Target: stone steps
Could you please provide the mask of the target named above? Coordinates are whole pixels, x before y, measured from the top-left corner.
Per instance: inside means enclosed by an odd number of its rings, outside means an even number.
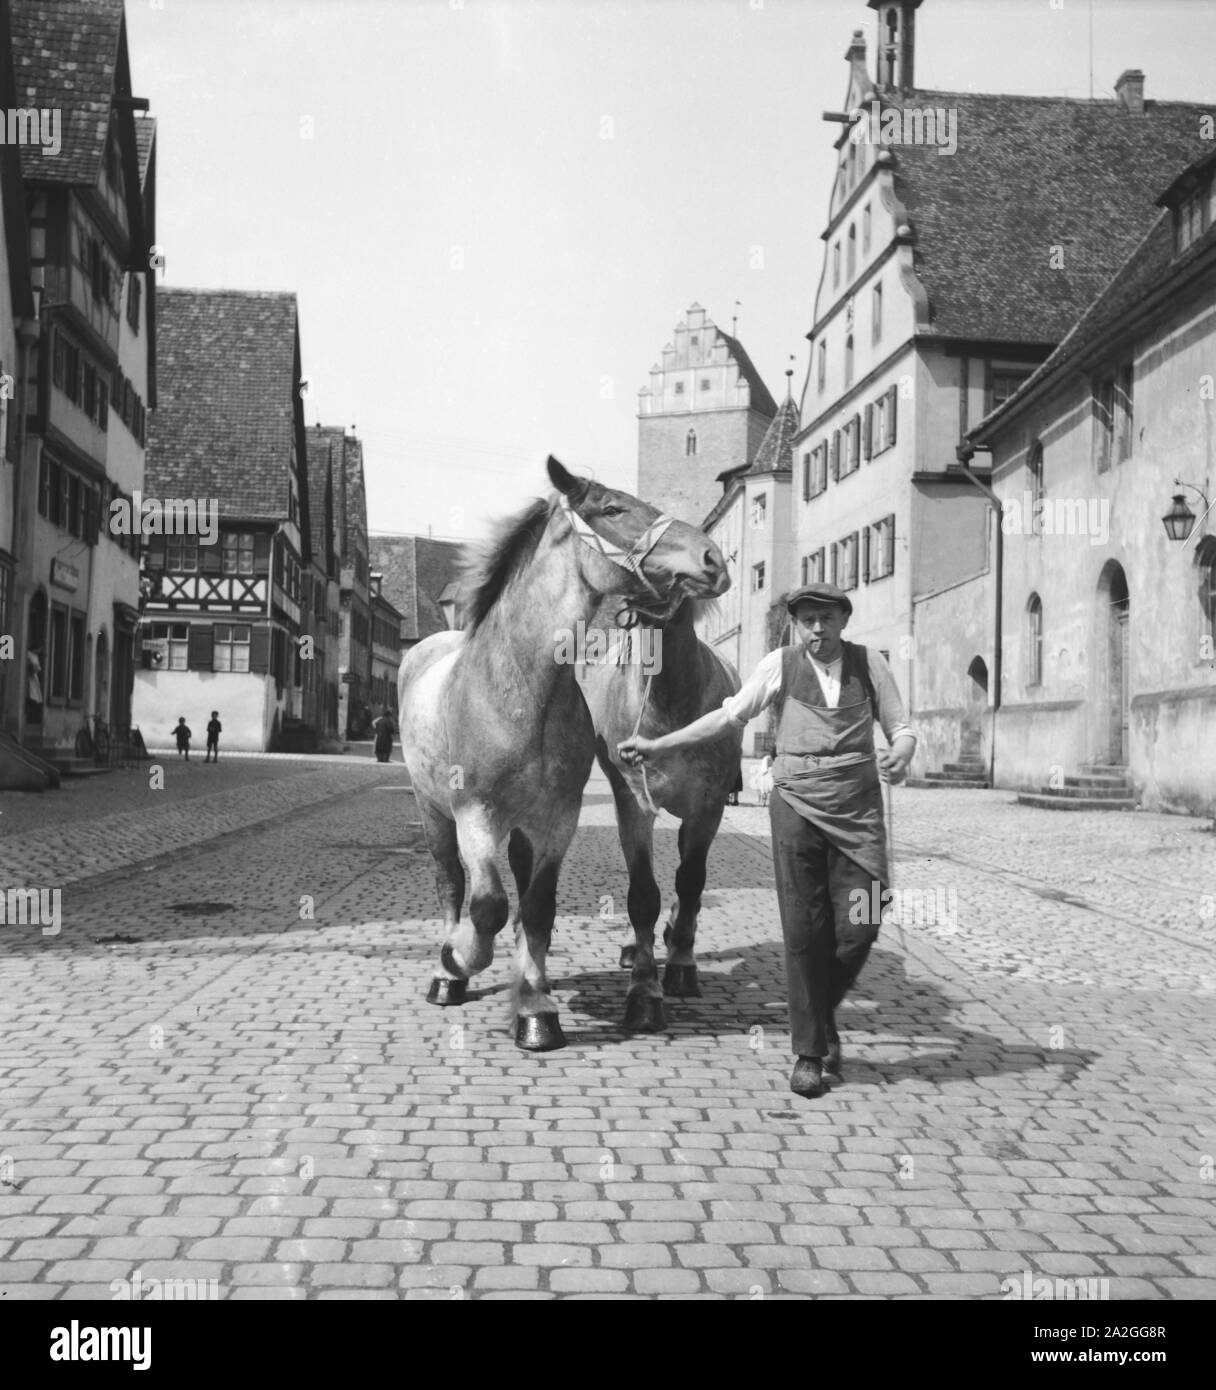
[[[1137,799],[1130,785],[1125,767],[1109,765],[1083,765],[1076,774],[1065,776],[1061,787],[1043,786],[1038,792],[1018,794],[1018,804],[1044,809],[1071,811],[1085,810],[1124,811],[1136,809]]]

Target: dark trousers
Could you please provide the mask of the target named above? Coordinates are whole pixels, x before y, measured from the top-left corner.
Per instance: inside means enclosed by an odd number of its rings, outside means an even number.
[[[206,754],[205,761],[211,761],[214,754],[214,760],[218,762],[218,740],[208,740],[206,747]]]
[[[830,1033],[835,1031],[834,1012],[860,973],[878,933],[878,924],[871,924],[872,876],[847,857],[814,825],[789,806],[779,791],[774,790],[769,802],[775,875],[784,938],[792,1048],[795,1056],[826,1057]],[[858,890],[864,895],[865,911],[854,906],[864,900],[850,896]]]

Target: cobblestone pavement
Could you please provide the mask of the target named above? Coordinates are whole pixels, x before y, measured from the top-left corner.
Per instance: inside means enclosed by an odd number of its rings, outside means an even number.
[[[430,869],[402,767],[300,761],[262,776],[202,768],[233,780],[188,794],[117,793],[112,814],[45,824],[0,837],[0,884],[62,888],[62,930],[11,924],[0,929],[0,1297],[114,1297],[122,1279],[214,1280],[218,1298],[753,1296],[1001,1297],[1004,1279],[1107,1279],[1110,1298],[1211,1298],[1216,1292],[1212,1025],[1215,837],[1198,821],[1141,814],[1064,814],[1018,807],[1007,792],[896,791],[895,826],[902,929],[887,927],[842,1015],[846,1084],[818,1102],[791,1096],[783,980],[765,810],[730,808],[712,862],[699,935],[703,998],[669,1003],[666,1034],[623,1036],[624,976],[617,966],[625,885],[605,783],[593,779],[560,889],[551,971],[570,1047],[541,1057],[517,1052],[505,1030],[506,949],[459,1011],[424,1004],[438,936]],[[656,839],[665,883],[674,871],[675,825],[664,817]]]

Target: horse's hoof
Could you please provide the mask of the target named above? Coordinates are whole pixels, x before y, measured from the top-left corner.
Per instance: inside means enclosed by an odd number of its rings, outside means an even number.
[[[631,994],[627,998],[624,1025],[625,1030],[629,1032],[658,1032],[664,1030],[666,1026],[663,1002],[660,998],[646,994]]]
[[[566,1046],[566,1042],[557,1013],[544,1013],[518,1017],[515,1026],[515,1044],[523,1050],[541,1052],[560,1049]]]
[[[665,968],[663,980],[663,987],[665,994],[686,998],[697,998],[701,997],[696,964],[688,964],[668,963]]]
[[[427,996],[428,1003],[444,1007],[462,1005],[466,1002],[467,981],[437,976],[432,978]]]
[[[626,945],[621,950],[619,961],[620,968],[631,969],[635,963],[636,949],[635,945]]]

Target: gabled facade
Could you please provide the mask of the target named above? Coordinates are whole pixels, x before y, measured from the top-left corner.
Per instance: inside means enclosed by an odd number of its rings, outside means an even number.
[[[1003,697],[996,725],[996,775],[999,785],[1058,791],[1085,766],[1125,769],[1131,790],[1146,809],[1216,814],[1216,513],[1216,431],[1216,155],[1182,168],[1160,200],[1166,211],[1040,371],[971,433],[970,445],[990,452],[992,487],[1000,499],[1003,534]],[[1162,523],[1177,493],[1193,528],[1185,540],[1170,539]]]
[[[778,408],[740,342],[716,326],[699,304],[694,303],[676,326],[673,337],[650,372],[650,383],[639,392],[638,494],[648,502],[676,518],[697,526],[718,502],[721,492],[719,477],[726,470],[750,465]]]
[[[148,743],[167,740],[180,715],[194,728],[218,710],[228,748],[259,750],[314,741],[320,730],[317,662],[304,656],[313,627],[312,550],[307,446],[300,393],[301,368],[297,305],[294,294],[163,288],[159,303],[159,407],[150,432],[144,499],[157,504],[191,500],[199,522],[144,538],[143,571],[148,598],[140,628],[140,665],[135,686],[135,717]]]
[[[792,442],[798,431],[798,408],[792,397],[787,397],[770,424],[751,465],[732,470],[722,478],[724,490],[720,500],[700,525],[725,555],[732,582],[726,593],[717,599],[698,630],[700,638],[716,649],[744,679],[767,652],[777,645],[787,624],[782,597],[797,581],[791,525]],[[745,733],[745,752],[760,755],[765,751],[770,721],[766,711]]]
[[[121,728],[129,724],[139,595],[139,538],[109,529],[110,507],[143,486],[147,413],[156,404],[154,286],[149,255],[155,226],[155,123],[135,114],[142,103],[133,97],[122,0],[64,0],[53,5],[10,0],[17,107],[38,112],[39,136],[19,145],[28,216],[29,254],[40,326],[37,349],[30,356],[15,559],[16,625],[22,663],[40,671],[41,701],[29,698],[8,710],[27,746],[42,753],[70,752],[87,716]]]
[[[811,354],[793,466],[796,567],[848,590],[855,610],[846,635],[886,653],[909,703],[919,739],[915,768],[918,773],[958,754],[967,729],[990,751],[995,620],[990,503],[957,468],[957,448],[968,430],[1019,387],[1060,341],[1149,227],[1163,168],[1186,163],[1204,148],[1198,105],[1144,101],[1142,73],[1123,73],[1113,100],[1018,97],[924,90],[913,86],[916,0],[871,1],[881,23],[879,74],[867,71],[864,35],[858,30],[847,51],[848,83],[838,122],[837,168],[823,240],[823,268],[810,331]]]
[[[383,591],[383,575],[374,569],[371,573],[372,655],[369,701],[374,718],[387,711],[396,720],[398,710],[397,680],[402,656],[402,615]]]

